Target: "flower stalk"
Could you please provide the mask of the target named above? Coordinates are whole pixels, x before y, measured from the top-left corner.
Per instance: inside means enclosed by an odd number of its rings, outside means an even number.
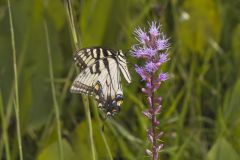
[[[160,27],[156,22],[152,22],[149,26],[149,31],[147,32],[138,27],[135,31],[136,39],[138,40],[139,44],[133,46],[131,52],[134,57],[138,59],[144,59],[144,65],[140,67],[136,65],[135,68],[137,73],[141,76],[142,80],[146,82],[145,88],[142,88],[142,92],[147,95],[147,102],[149,106],[148,110],[144,111],[143,113],[151,122],[151,128],[147,130],[147,137],[151,144],[151,149],[146,149],[146,153],[153,159],[151,160],[157,160],[159,157],[159,151],[163,148],[163,144],[158,141],[163,134],[163,132],[158,132],[157,128],[160,123],[157,119],[157,115],[160,114],[161,108],[161,97],[157,96],[156,92],[160,87],[161,83],[168,79],[168,74],[163,72],[158,72],[162,65],[169,60],[167,50],[168,52],[169,44],[168,39],[166,39],[164,34],[161,32]]]

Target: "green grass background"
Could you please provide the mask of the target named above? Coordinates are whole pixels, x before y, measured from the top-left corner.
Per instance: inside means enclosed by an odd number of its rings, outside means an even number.
[[[140,113],[146,108],[146,97],[139,93],[143,84],[134,71],[134,65],[138,62],[128,53],[132,45],[137,43],[132,31],[138,26],[147,28],[150,21],[154,20],[161,23],[163,30],[170,39],[171,44],[170,53],[171,60],[161,69],[170,73],[173,77],[162,86],[158,93],[163,99],[163,107],[159,118],[160,122],[159,130],[166,132],[162,139],[165,148],[160,152],[160,160],[240,160],[240,22],[240,0],[125,0],[71,0],[71,10],[76,30],[75,34],[68,16],[69,9],[65,0],[10,0],[11,10],[8,9],[8,0],[0,0],[0,133],[0,159],[49,160],[103,160],[114,159],[119,160],[150,159],[145,154],[145,148],[149,147],[146,137],[146,130],[151,123]],[[104,132],[102,132],[103,122],[93,99],[69,93],[69,87],[78,72],[74,66],[72,56],[76,48],[76,34],[79,41],[79,47],[104,46],[115,49],[121,49],[126,53],[130,71],[133,78],[132,84],[128,85],[124,81],[124,102],[120,114],[104,123]],[[16,52],[16,67],[14,71],[14,55],[13,48]],[[12,34],[9,16],[9,10],[12,14]],[[17,79],[13,78],[17,73]]]

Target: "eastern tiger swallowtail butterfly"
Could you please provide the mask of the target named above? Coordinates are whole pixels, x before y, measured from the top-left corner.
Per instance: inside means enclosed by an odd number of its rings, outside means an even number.
[[[122,89],[120,71],[128,83],[131,83],[131,78],[127,67],[127,63],[124,55],[122,51],[116,51],[99,47],[94,47],[92,48],[88,48],[80,49],[74,56],[74,60],[76,65],[80,68],[81,72],[76,78],[73,83],[70,90],[73,93],[81,93],[89,95],[94,96],[98,104],[98,107],[103,110],[104,113],[106,113],[107,117],[111,117],[115,115],[120,111],[120,107],[123,102],[123,93]]]

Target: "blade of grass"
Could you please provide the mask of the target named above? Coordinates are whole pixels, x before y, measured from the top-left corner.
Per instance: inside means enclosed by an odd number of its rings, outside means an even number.
[[[60,159],[62,160],[64,159],[63,150],[63,145],[61,135],[61,129],[60,114],[59,107],[56,96],[54,81],[53,68],[51,52],[49,36],[47,24],[46,20],[44,24],[44,25],[46,36],[46,41],[48,57],[49,65],[49,71],[51,82],[51,87],[53,99],[54,109],[56,118],[57,126],[58,138],[58,142],[60,154]]]
[[[136,155],[133,155],[129,149],[128,150],[128,145],[130,144],[126,144],[124,140],[120,138],[119,139],[119,134],[112,124],[113,123],[107,123],[106,122],[107,126],[116,138],[117,143],[119,146],[121,150],[122,155],[125,155],[123,156],[127,158],[125,159],[136,159]]]
[[[13,105],[14,95],[14,85],[13,83],[11,90],[11,91],[7,105],[6,110],[6,116],[3,118],[5,118],[5,122],[7,129],[8,127],[10,122],[10,118],[12,113],[13,106],[12,103]],[[1,144],[0,149],[0,154],[2,153],[3,147],[3,141],[0,141],[0,146]],[[2,134],[0,139],[4,139],[3,135],[4,136],[3,134]],[[1,155],[0,157],[1,159]]]
[[[143,145],[143,141],[137,137],[136,137],[129,132],[125,127],[118,123],[114,120],[110,120],[108,124],[110,124],[116,128],[122,136],[123,137],[125,138],[130,142],[141,145],[142,143]]]
[[[90,139],[90,143],[92,154],[92,159],[95,160],[96,160],[96,153],[94,145],[93,133],[92,126],[90,111],[89,104],[89,100],[87,96],[82,96],[82,98],[83,100],[85,113],[87,117],[87,121],[89,132]]]
[[[104,124],[102,123],[101,122],[100,116],[99,115],[97,106],[95,102],[96,101],[92,101],[92,102],[94,109],[93,108],[94,112],[94,116],[96,117],[98,124],[99,130],[101,134],[101,136],[104,142],[105,147],[107,151],[108,156],[110,160],[113,160],[113,157],[108,143],[103,130],[102,128]]]
[[[89,105],[89,100],[87,96],[82,95],[83,102],[86,116],[87,117],[87,121],[89,132],[90,143],[92,154],[92,159],[95,160],[96,160],[96,154],[94,142],[93,135],[92,124],[90,112]],[[73,15],[71,4],[71,2],[72,1],[68,0],[66,1],[65,2],[65,6],[67,13],[70,26],[70,27],[72,34],[73,39],[76,50],[78,50],[80,45],[79,41],[78,40],[77,33],[75,27]]]
[[[70,82],[72,75],[73,77],[74,71],[74,64],[72,64],[69,71],[68,75],[67,75],[65,83],[61,92],[60,101],[60,106],[62,106],[64,101],[64,97],[65,98],[67,93],[69,90],[69,88],[71,84],[70,83],[72,82]]]
[[[76,32],[74,20],[73,15],[71,4],[71,0],[66,0],[65,3],[65,7],[67,12],[69,24],[70,24],[70,28],[71,30],[74,43],[76,49],[77,49],[81,48],[78,46],[80,46],[79,41],[77,36],[77,32]]]
[[[5,116],[6,126],[8,127],[10,122],[10,118],[12,114],[13,105],[14,97],[14,92],[15,94],[14,90],[15,88],[14,84],[15,84],[13,80],[10,90],[10,93],[8,97],[8,101],[6,107],[6,112]],[[23,46],[19,54],[19,57],[17,61],[19,62],[17,62],[18,74],[18,78],[20,74],[21,74],[24,60],[26,51],[28,44],[29,37],[29,33],[28,31],[25,35],[23,42]],[[0,148],[0,153],[2,152],[2,148]],[[3,142],[0,142],[0,146],[2,143]],[[1,140],[2,138],[3,134],[2,136],[1,134]]]
[[[20,160],[23,160],[22,144],[21,137],[20,119],[19,114],[19,103],[18,86],[17,68],[16,59],[16,55],[15,38],[13,26],[13,22],[12,18],[11,7],[10,0],[8,0],[8,8],[9,16],[10,26],[11,38],[13,54],[13,65],[14,71],[15,93],[15,98],[16,104],[14,105],[15,107],[16,120],[17,130],[17,136],[18,142],[19,154]]]
[[[7,130],[7,125],[5,119],[3,107],[3,104],[1,90],[0,92],[0,113],[2,124],[2,128],[3,134],[2,132],[3,136],[3,141],[5,146],[6,158],[7,160],[11,160],[9,145],[8,135]]]
[[[102,129],[100,131],[103,140],[110,160],[113,160],[113,156],[112,157],[111,151],[109,146],[107,140],[103,131],[102,131]],[[97,120],[100,121],[100,119]],[[97,114],[98,115],[98,114]],[[99,117],[99,116],[98,117]]]

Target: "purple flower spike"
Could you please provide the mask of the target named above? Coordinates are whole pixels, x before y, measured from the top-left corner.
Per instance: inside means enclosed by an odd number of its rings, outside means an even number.
[[[135,30],[136,37],[137,35],[137,40],[141,43],[146,44],[149,40],[149,35],[148,37],[147,33],[145,33],[140,27]]]
[[[158,30],[159,30],[159,27],[156,22],[152,22],[150,25],[150,28],[149,33],[152,37],[156,37],[160,34]]]
[[[156,108],[154,112],[154,114],[159,114],[161,109],[161,105],[160,105],[157,107]]]
[[[152,100],[149,96],[147,99],[149,105],[152,105]]]
[[[168,39],[163,39],[165,38],[161,39],[158,39],[156,43],[157,43],[157,48],[160,52],[161,51],[168,49],[169,46]]]
[[[149,81],[150,76],[147,72],[145,68],[140,67],[136,66],[135,69],[137,73],[141,76],[142,80]]]
[[[148,149],[146,149],[146,154],[150,156],[151,158],[153,156],[152,153],[153,152]]]
[[[160,132],[157,136],[157,138],[160,138],[163,134],[163,132]]]
[[[152,114],[148,111],[144,111],[143,113],[147,118],[151,119],[152,118]]]
[[[159,63],[162,63],[160,64],[164,63],[169,60],[168,55],[167,53],[162,53],[161,55],[160,53]]]
[[[163,144],[160,144],[157,148],[158,153],[163,147]]]
[[[148,134],[148,138],[151,143],[153,143],[153,138],[151,134]]]
[[[168,39],[166,39],[163,33],[159,31],[160,27],[156,22],[150,23],[149,33],[144,32],[140,27],[135,30],[136,37],[140,44],[133,45],[131,53],[136,58],[141,58],[145,60],[145,64],[141,67],[135,66],[136,71],[146,83],[145,87],[142,88],[142,92],[147,95],[147,101],[149,106],[149,110],[142,112],[151,122],[151,128],[147,130],[148,139],[151,144],[151,150],[147,148],[146,153],[154,160],[158,160],[160,150],[163,148],[163,144],[160,144],[159,138],[162,136],[163,132],[159,132],[157,128],[160,122],[157,117],[160,113],[162,105],[161,106],[162,101],[161,97],[157,97],[156,91],[160,88],[161,84],[169,78],[168,74],[161,72],[159,75],[157,71],[161,68],[162,64],[168,61],[169,59],[167,51],[168,51],[169,45]]]
[[[158,77],[158,80],[161,81],[166,81],[168,78],[168,74],[166,73],[160,73]]]
[[[153,57],[157,54],[157,50],[152,48],[145,48],[144,52],[146,53],[148,59]]]
[[[141,48],[137,48],[135,45],[132,50],[132,55],[137,58],[141,58],[142,57],[144,53],[142,49]]]
[[[137,58],[148,58],[148,53],[142,48],[135,46],[133,47],[132,48],[132,55]]]
[[[157,64],[152,62],[152,61],[148,62],[147,62],[145,66],[146,70],[150,73],[156,72],[157,68],[158,70]]]

